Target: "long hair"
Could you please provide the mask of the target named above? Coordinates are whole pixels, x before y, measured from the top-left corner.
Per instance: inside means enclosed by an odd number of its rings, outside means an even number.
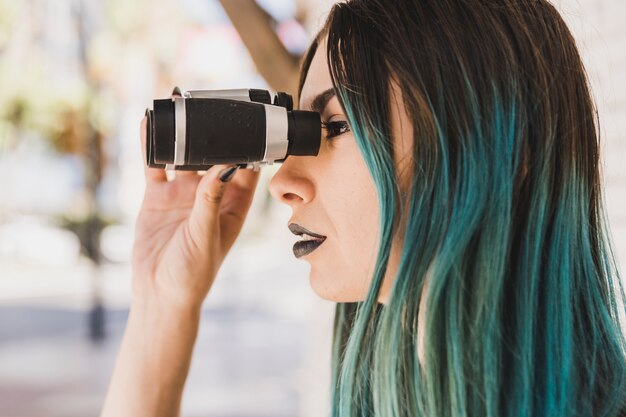
[[[380,211],[379,248],[373,277],[364,302],[337,303],[333,335],[331,417],[496,416],[618,416],[626,407],[626,343],[619,316],[624,313],[624,294],[610,240],[601,191],[599,156],[599,123],[587,76],[572,35],[555,8],[544,0],[356,0],[336,4],[303,59],[299,95],[317,46],[326,38],[329,70],[341,104],[376,187]],[[394,159],[390,112],[390,79],[398,83],[414,132],[410,191],[401,194]],[[386,306],[377,302],[395,232],[405,234],[399,268]],[[418,309],[423,287],[424,357],[423,365],[418,358]]]

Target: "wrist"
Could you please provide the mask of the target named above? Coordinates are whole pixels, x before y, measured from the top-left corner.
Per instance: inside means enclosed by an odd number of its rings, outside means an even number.
[[[145,325],[153,325],[158,327],[170,324],[176,326],[185,325],[185,327],[193,325],[197,327],[199,324],[201,313],[201,305],[189,303],[178,303],[167,300],[137,298],[132,300],[130,307],[129,317],[129,321],[136,321],[141,322]]]
[[[195,308],[183,308],[166,304],[135,302],[131,305],[125,337],[132,347],[132,351],[139,355],[141,362],[137,364],[141,369],[140,373],[144,375],[146,381],[155,378],[165,386],[176,386],[184,383],[196,338],[198,333],[200,320],[200,311]]]
[[[169,292],[161,290],[156,287],[152,287],[144,285],[140,288],[133,287],[131,302],[131,311],[136,316],[148,317],[164,319],[171,318],[175,319],[179,317],[187,319],[200,316],[202,304],[203,300],[198,300],[188,299],[188,297],[178,296]]]

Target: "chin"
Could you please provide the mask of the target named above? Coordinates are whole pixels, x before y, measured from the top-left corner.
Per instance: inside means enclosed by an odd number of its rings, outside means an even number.
[[[363,301],[365,296],[360,296],[352,291],[346,291],[345,286],[342,286],[340,281],[341,273],[328,273],[324,274],[316,271],[312,266],[309,277],[309,283],[314,292],[321,298],[328,301],[337,302],[350,302]]]

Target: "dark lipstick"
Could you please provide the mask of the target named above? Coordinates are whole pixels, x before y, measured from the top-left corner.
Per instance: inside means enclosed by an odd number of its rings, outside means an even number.
[[[320,235],[310,231],[307,229],[295,223],[291,223],[288,227],[293,234],[300,236],[304,235],[311,237],[308,239],[299,241],[294,244],[293,248],[293,252],[297,259],[306,255],[310,253],[322,244],[325,240],[327,236]]]

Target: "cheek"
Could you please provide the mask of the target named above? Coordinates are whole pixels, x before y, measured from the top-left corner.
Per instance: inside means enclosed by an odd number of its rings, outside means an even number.
[[[343,243],[344,245],[344,252],[348,260],[348,263],[353,272],[354,280],[360,283],[365,282],[369,282],[374,266],[376,254],[379,227],[378,223],[378,206],[376,193],[372,183],[372,187],[368,187],[360,190],[355,190],[354,195],[353,204],[350,210],[351,215],[346,217]]]
[[[318,191],[324,191],[324,206],[333,227],[333,235],[324,257],[325,259],[312,270],[311,283],[318,293],[326,293],[325,297],[339,301],[355,301],[364,299],[375,264],[379,225],[378,217],[379,213],[376,190],[370,174],[355,143],[350,146],[337,147],[335,164],[329,164],[324,178],[329,181],[324,184],[319,184]]]
[[[325,197],[327,212],[336,230],[338,240],[345,243],[344,251],[352,253],[363,252],[360,247],[364,243],[376,240],[376,235],[378,227],[378,204],[376,190],[369,171],[361,155],[354,138],[350,137],[337,144],[336,148],[328,151],[333,156],[329,160],[329,171],[333,173],[323,188],[329,192]]]

